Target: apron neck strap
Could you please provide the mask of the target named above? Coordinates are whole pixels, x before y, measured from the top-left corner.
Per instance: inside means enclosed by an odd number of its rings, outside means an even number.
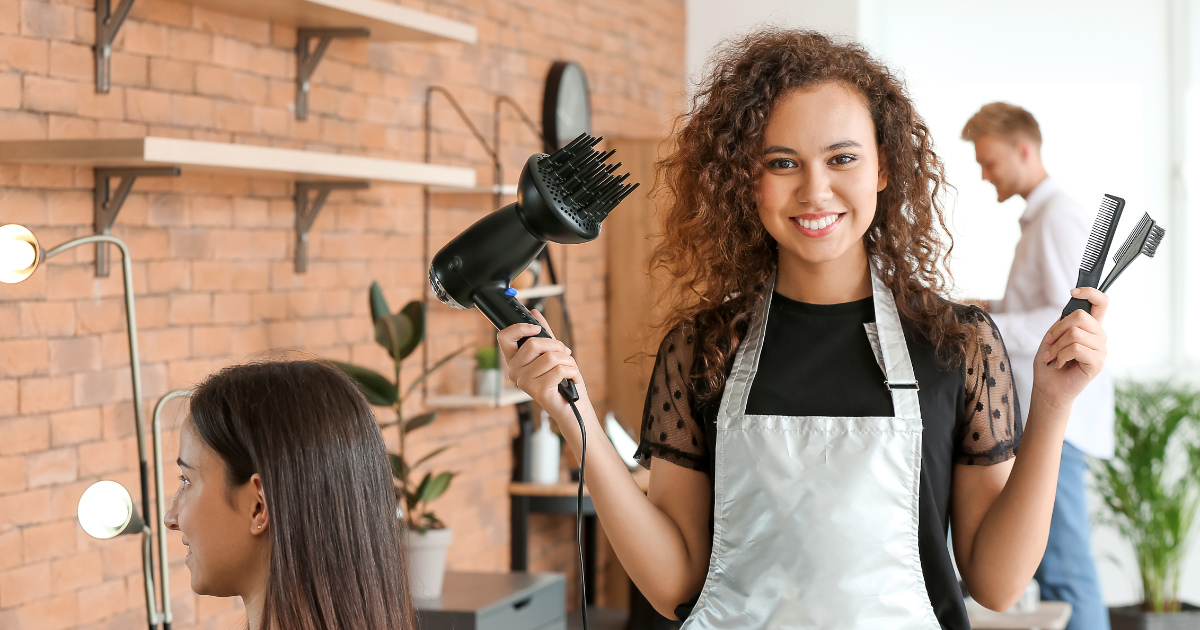
[[[920,418],[919,389],[892,293],[883,282],[872,260],[870,266],[874,307],[887,387],[892,395],[895,415],[902,418]],[[756,375],[776,280],[774,271],[766,282],[763,294],[745,337],[739,345],[731,371],[727,379],[719,410],[719,416],[744,415],[747,406],[750,388]]]

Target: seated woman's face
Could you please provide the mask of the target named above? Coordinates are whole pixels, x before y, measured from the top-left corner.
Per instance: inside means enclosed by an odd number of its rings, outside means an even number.
[[[860,244],[875,215],[877,195],[887,184],[886,174],[880,167],[880,155],[876,144],[874,123],[861,95],[839,83],[825,83],[808,90],[797,90],[781,98],[772,110],[763,135],[764,167],[759,183],[759,215],[765,228],[779,244],[780,256],[791,256],[810,265],[835,261]]]
[[[266,533],[269,526],[254,518],[259,497],[253,481],[234,488],[228,485],[225,463],[199,436],[190,420],[185,422],[180,434],[179,463],[181,471],[180,484],[165,515],[164,521],[169,529],[181,531],[188,551],[185,561],[191,575],[191,589],[198,594],[218,596],[242,595],[257,590],[256,585],[264,584],[269,551]]]

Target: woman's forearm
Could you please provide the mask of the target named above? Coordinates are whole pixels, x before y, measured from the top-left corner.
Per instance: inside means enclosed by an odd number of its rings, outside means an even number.
[[[1071,409],[1056,408],[1042,401],[1035,391],[1030,407],[1028,421],[1008,480],[976,530],[969,559],[965,562],[964,578],[973,597],[989,608],[1000,610],[1015,604],[1039,565],[1045,552],[1053,510],[1064,436]]]
[[[679,526],[643,493],[603,430],[592,407],[581,400],[579,406],[587,431],[587,443],[585,481],[599,519],[619,561],[632,580],[655,608],[669,618],[674,618],[673,609],[700,589],[708,562],[708,549],[691,549]],[[576,419],[572,416],[569,421],[559,420],[558,425],[578,462],[582,439]],[[707,535],[707,512],[701,511],[701,517],[704,521]]]

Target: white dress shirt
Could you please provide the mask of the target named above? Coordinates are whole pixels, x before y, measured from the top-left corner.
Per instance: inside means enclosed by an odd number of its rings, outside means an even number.
[[[1076,284],[1079,267],[1090,231],[1092,216],[1049,176],[1035,187],[1026,199],[1027,207],[1020,219],[1021,233],[1008,279],[1004,299],[990,302],[990,312],[1001,333],[1010,357],[1015,389],[1027,415],[1033,383],[1033,362],[1041,341],[1050,327],[1058,320]],[[1088,454],[1100,458],[1111,458],[1114,450],[1114,388],[1108,370],[1102,370],[1075,401],[1066,431],[1066,441]]]

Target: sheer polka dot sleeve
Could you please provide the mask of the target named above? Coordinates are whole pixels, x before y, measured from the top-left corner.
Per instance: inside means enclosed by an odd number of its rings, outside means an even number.
[[[649,469],[651,458],[662,459],[683,467],[707,472],[707,446],[704,438],[703,419],[692,412],[695,408],[689,377],[693,356],[693,337],[677,328],[669,333],[660,345],[647,396],[642,421],[641,439],[637,455],[642,466]]]
[[[971,307],[967,312],[968,320],[974,324],[978,343],[970,344],[965,363],[966,408],[958,427],[956,463],[971,465],[991,465],[1007,461],[1016,455],[1022,433],[1021,409],[1015,394],[1008,355],[999,331],[991,318],[978,307]]]

